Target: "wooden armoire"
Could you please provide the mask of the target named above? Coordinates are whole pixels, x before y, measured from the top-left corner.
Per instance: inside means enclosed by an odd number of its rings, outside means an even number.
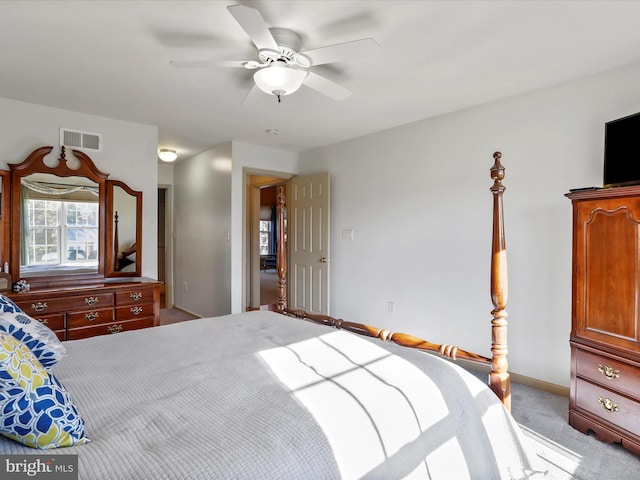
[[[573,261],[571,349],[571,375],[569,423],[583,433],[594,432],[600,440],[607,442],[620,442],[627,448],[640,454],[640,186],[572,192],[566,195],[573,203]]]

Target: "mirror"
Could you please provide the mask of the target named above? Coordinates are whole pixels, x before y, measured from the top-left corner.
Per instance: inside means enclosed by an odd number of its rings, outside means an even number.
[[[21,188],[20,219],[21,245],[19,262],[20,266],[20,277],[34,277],[77,274],[97,274],[99,265],[99,187],[97,183],[85,177],[72,177],[62,178],[46,173],[34,173],[20,179]]]
[[[11,237],[10,270],[14,281],[24,279],[32,288],[87,284],[102,280],[105,272],[105,244],[106,195],[105,182],[108,174],[100,171],[89,157],[81,151],[73,150],[73,159],[67,159],[64,146],[57,161],[53,158],[44,159],[54,148],[50,146],[35,149],[22,163],[9,164],[11,172]]]
[[[105,266],[108,277],[141,277],[141,257],[138,246],[142,245],[142,192],[133,190],[121,181],[109,180],[105,183],[107,189],[106,262]]]

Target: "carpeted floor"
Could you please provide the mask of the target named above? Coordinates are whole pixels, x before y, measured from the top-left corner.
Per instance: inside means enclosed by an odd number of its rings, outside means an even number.
[[[165,325],[194,319],[199,317],[188,313],[181,310],[169,308],[165,308],[160,310],[160,325]]]
[[[263,269],[260,273],[260,305],[266,305],[275,304],[277,301],[277,295],[278,275],[276,270],[273,269],[265,271]]]
[[[563,480],[640,480],[640,457],[623,448],[618,444],[608,444],[598,441],[593,435],[585,435],[568,425],[568,398],[546,392],[520,384],[512,382],[512,414],[532,443],[532,447],[542,460],[546,472],[532,473],[529,479]],[[485,382],[486,375],[476,372],[472,372]]]

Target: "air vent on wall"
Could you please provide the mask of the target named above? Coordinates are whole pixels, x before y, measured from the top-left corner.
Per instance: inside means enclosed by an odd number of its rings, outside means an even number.
[[[61,146],[83,149],[93,151],[100,152],[102,148],[102,135],[94,133],[86,132],[64,128],[60,128],[60,142]]]

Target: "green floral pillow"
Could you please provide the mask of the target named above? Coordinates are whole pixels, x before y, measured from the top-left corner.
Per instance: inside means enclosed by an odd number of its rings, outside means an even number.
[[[84,434],[84,423],[64,386],[50,373],[44,368],[29,348],[10,334],[0,332],[0,434],[33,448],[46,449],[84,444],[89,441]]]

